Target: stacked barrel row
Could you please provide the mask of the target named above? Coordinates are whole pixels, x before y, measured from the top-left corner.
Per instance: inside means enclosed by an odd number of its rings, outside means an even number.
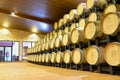
[[[75,48],[73,51],[67,50],[63,52],[59,51],[55,53],[55,52],[50,53],[36,54],[28,55],[27,58],[28,61],[37,62],[41,62],[50,63],[48,62],[55,63],[60,63],[64,62],[65,64],[69,64],[73,62],[75,64],[89,63],[91,65],[96,65],[101,63],[105,63],[105,61],[110,65],[115,66],[119,66],[120,64],[120,43],[114,42],[113,43],[109,43],[105,48],[105,49],[102,47],[98,47],[94,45],[95,46],[89,46],[87,49],[83,48],[82,50],[78,48]]]
[[[116,4],[112,4],[115,3],[115,2],[111,2],[114,0],[86,0],[86,3],[80,3],[77,7],[77,9],[73,9],[68,13],[70,14],[65,14],[63,17],[63,19],[61,19],[57,22],[54,23],[54,30],[45,36],[43,40],[38,41],[34,47],[27,50],[28,56],[27,54],[28,60],[28,61],[42,63],[54,63],[63,64],[61,63],[70,64],[72,63],[77,64],[82,64],[82,63],[91,65],[106,64],[106,63],[112,66],[120,66],[120,44],[118,36],[120,31],[120,12],[119,14],[120,8],[119,10],[120,7],[117,0],[116,1]],[[118,39],[106,40],[110,37],[110,38],[113,37]],[[76,47],[72,48],[73,44]],[[99,42],[103,42],[102,44]],[[91,43],[92,41],[92,44],[88,44]],[[97,41],[98,39],[98,43]]]

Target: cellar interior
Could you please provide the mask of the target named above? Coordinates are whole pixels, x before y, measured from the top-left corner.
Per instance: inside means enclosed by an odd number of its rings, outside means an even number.
[[[48,0],[50,1],[44,0],[45,1],[39,0],[34,1],[30,0],[22,1],[16,0],[12,0],[10,3],[3,0],[0,3],[0,4],[4,4],[0,8],[1,19],[0,26],[4,19],[8,17],[11,23],[11,27],[6,29],[12,29],[24,31],[23,35],[16,31],[17,36],[25,36],[20,38],[20,46],[24,45],[22,43],[24,41],[30,41],[31,47],[24,46],[25,49],[19,49],[25,52],[23,54],[19,53],[19,60],[15,62],[9,61],[11,62],[0,62],[0,68],[4,68],[0,73],[6,73],[0,76],[0,80],[6,80],[8,75],[12,80],[17,80],[18,78],[24,80],[28,79],[33,80],[33,79],[38,80],[54,80],[58,79],[66,80],[70,79],[71,80],[108,80],[120,80],[120,1],[118,0],[63,0],[59,1],[55,0]],[[30,39],[26,37],[28,35],[26,31],[32,34],[33,33],[37,35],[37,37],[30,37]],[[14,70],[14,68],[16,72],[12,73],[17,76],[13,77],[8,71]],[[13,13],[9,14],[10,9]],[[6,66],[10,66],[10,68],[3,67]],[[5,40],[10,41],[6,37]],[[12,2],[14,6],[11,7]],[[7,7],[4,6],[6,3]],[[32,46],[33,42],[35,44]],[[4,58],[7,60],[7,57]],[[0,37],[3,41],[2,37]],[[17,70],[18,67],[18,72]],[[19,72],[20,69],[20,74]]]

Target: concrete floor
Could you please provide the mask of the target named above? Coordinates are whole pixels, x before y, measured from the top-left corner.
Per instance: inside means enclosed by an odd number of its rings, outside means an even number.
[[[120,80],[120,76],[116,75],[105,74],[93,73],[86,71],[79,71],[67,69],[62,68],[50,67],[46,66],[42,66],[38,65],[25,62],[0,62],[0,80]]]

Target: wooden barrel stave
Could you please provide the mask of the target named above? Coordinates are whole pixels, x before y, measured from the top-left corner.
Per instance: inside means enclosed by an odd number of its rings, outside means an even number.
[[[39,62],[41,62],[42,58],[41,60],[42,57],[40,53],[39,56]]]
[[[50,59],[51,63],[55,63],[55,61],[56,53],[54,52],[53,51],[50,55]]]
[[[42,56],[42,62],[45,62],[45,53],[43,53]]]
[[[56,21],[54,24],[54,29],[55,31],[58,27],[58,25]]]
[[[63,46],[67,46],[67,45],[71,44],[70,35],[69,31],[68,33],[64,33],[62,37],[62,44]]]
[[[77,15],[79,16],[83,15],[83,14],[88,12],[88,10],[86,4],[87,3],[80,3],[77,7]]]
[[[46,53],[45,56],[45,62],[48,63],[50,62],[50,53]]]
[[[120,31],[120,13],[109,13],[107,14],[103,17],[103,18],[101,22],[101,30],[104,34],[113,36],[118,34],[116,33]]]
[[[87,49],[86,54],[86,62],[87,60],[88,64],[93,65],[104,64],[105,62],[104,57],[104,53],[103,48],[100,48],[94,45],[91,45],[93,46],[89,46]]]
[[[72,52],[69,50],[65,50],[67,51],[64,51],[63,55],[63,59],[65,64],[68,64],[72,62]]]
[[[75,48],[72,52],[72,60],[74,64],[80,64],[85,63],[85,57],[83,56],[85,56],[83,51],[78,48]]]
[[[50,40],[50,49],[53,49],[55,45],[54,46],[55,39],[54,38]]]
[[[55,39],[55,47],[57,47],[57,48],[61,46],[62,42],[62,36],[63,35],[59,36]]]
[[[59,51],[56,53],[56,62],[58,63],[62,63],[63,61],[63,53]]]
[[[114,66],[120,66],[120,43],[116,42],[110,42],[112,43],[108,43],[105,48],[105,55],[104,56],[105,60],[109,65]]]
[[[86,0],[86,5],[88,9],[94,9],[95,6],[96,8],[96,6],[100,8],[100,9],[104,9],[104,5],[105,6],[107,1],[105,0]]]
[[[69,23],[69,14],[65,14],[63,17],[63,22],[65,25],[68,21]]]
[[[73,19],[78,17],[76,9],[72,9],[71,11],[70,9],[69,15],[69,19],[72,20],[73,20]]]
[[[84,30],[83,30],[79,28],[77,28],[73,29],[73,31],[71,33],[71,42],[73,43],[86,42],[87,41],[83,35],[84,35]]]
[[[63,19],[59,19],[58,26],[59,28],[63,26]]]
[[[65,33],[71,32],[70,31],[69,27],[66,26],[64,30],[64,34]]]
[[[85,38],[91,40],[95,40],[98,36],[99,38],[102,37],[103,34],[101,30],[100,21],[95,21],[97,22],[88,22],[85,26],[84,30],[84,34]]]
[[[102,18],[102,13],[99,12],[95,13],[97,12],[93,12],[89,14],[87,21],[89,22],[90,21],[94,22],[95,21],[100,21]]]

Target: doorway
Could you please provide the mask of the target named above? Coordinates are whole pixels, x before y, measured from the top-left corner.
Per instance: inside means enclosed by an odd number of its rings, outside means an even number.
[[[4,62],[11,61],[11,56],[12,50],[11,49],[13,48],[9,47],[0,47],[0,61],[2,62],[6,61]]]

